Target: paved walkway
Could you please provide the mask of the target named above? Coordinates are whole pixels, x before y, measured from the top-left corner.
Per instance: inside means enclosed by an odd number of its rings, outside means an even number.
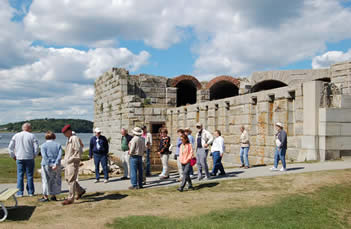
[[[310,163],[292,164],[288,165],[288,171],[286,172],[275,171],[273,172],[269,169],[271,166],[256,167],[248,169],[226,169],[227,175],[226,177],[217,177],[213,178],[207,182],[222,180],[233,179],[243,179],[267,176],[275,176],[287,174],[303,173],[310,172],[328,170],[332,170],[351,169],[351,161],[347,160],[348,161],[332,161],[317,163]],[[127,190],[130,185],[130,180],[122,180],[119,178],[113,178],[106,184],[102,182],[96,184],[94,183],[95,179],[81,180],[80,183],[82,187],[86,188],[88,193],[97,192]],[[175,180],[179,177],[177,173],[172,173],[169,179],[161,181],[158,176],[148,177],[147,180],[147,184],[143,187],[148,188],[167,186],[174,186],[180,184]],[[6,188],[16,187],[16,184],[0,184],[0,191]],[[36,194],[41,193],[42,188],[40,181],[35,183]],[[67,192],[68,189],[65,181],[63,181],[63,192]],[[194,178],[193,183],[198,183],[198,181]]]

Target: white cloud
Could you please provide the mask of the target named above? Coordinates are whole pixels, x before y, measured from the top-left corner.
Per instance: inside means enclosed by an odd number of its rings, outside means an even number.
[[[350,48],[347,52],[337,51],[329,51],[321,55],[314,57],[312,61],[312,68],[316,69],[321,68],[326,68],[330,67],[330,65],[340,62],[351,60],[351,50]]]

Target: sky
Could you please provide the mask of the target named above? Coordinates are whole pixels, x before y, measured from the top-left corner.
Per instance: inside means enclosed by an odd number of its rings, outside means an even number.
[[[219,75],[248,76],[255,71],[286,69],[308,69],[325,68],[334,63],[351,59],[351,30],[349,26],[351,19],[351,0],[296,0],[292,1],[270,0],[252,0],[248,1],[234,0],[179,0],[175,1],[155,0],[54,0],[0,0],[0,124],[38,118],[79,118],[93,120],[94,81],[103,73],[114,67],[126,68],[133,74],[143,73],[173,77],[183,74],[191,74],[202,80],[208,80]]]

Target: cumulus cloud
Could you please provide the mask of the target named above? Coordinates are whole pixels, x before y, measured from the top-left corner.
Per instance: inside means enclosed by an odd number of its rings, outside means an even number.
[[[347,52],[337,51],[329,51],[321,55],[314,57],[312,61],[312,68],[317,69],[322,68],[326,68],[330,67],[330,65],[340,62],[346,61],[350,61],[351,59],[351,50],[350,48]]]

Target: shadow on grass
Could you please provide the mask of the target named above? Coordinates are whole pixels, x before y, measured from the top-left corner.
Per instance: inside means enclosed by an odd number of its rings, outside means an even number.
[[[211,183],[206,183],[200,184],[194,187],[195,190],[199,190],[205,188],[211,188],[216,186],[220,183],[218,182],[209,182]]]
[[[106,196],[104,192],[97,192],[97,193],[86,195],[84,195],[81,202],[79,202],[79,204],[91,202],[97,202],[105,200],[120,200],[127,197],[129,195],[114,193],[116,194],[107,194]]]
[[[36,208],[35,206],[19,206],[17,207],[8,209],[8,214],[7,221],[27,221],[30,219],[34,212]],[[1,210],[0,217],[4,216],[3,215],[3,212]]]

